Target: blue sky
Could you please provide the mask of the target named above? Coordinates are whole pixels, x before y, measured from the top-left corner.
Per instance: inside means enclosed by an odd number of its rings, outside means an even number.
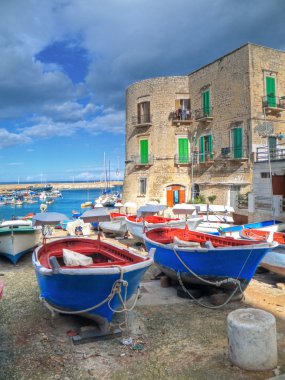
[[[104,2],[97,0],[1,0],[0,5],[0,45],[1,49],[0,70],[0,182],[10,181],[71,180],[100,180],[104,173],[104,151],[107,163],[110,161],[113,179],[123,178],[125,151],[125,88],[134,82],[151,77],[170,75],[184,75],[244,44],[250,42],[285,50],[285,30],[284,26],[285,4],[284,0],[194,0],[109,0]]]

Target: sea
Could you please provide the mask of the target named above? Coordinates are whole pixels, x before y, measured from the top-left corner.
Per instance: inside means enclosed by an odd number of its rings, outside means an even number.
[[[92,201],[94,204],[96,199],[102,194],[102,189],[76,189],[72,190],[61,190],[62,197],[56,198],[52,204],[48,204],[47,211],[52,212],[57,212],[65,214],[69,218],[71,219],[73,210],[80,212],[88,211],[88,208],[81,209],[81,203],[88,201]],[[37,213],[41,212],[40,209],[41,202],[39,201],[36,203],[31,204],[25,203],[22,205],[17,206],[13,205],[0,205],[0,221],[5,220],[9,220],[13,218],[19,218],[24,216],[30,213]],[[122,186],[116,186],[112,188],[112,192],[114,192],[122,194]]]

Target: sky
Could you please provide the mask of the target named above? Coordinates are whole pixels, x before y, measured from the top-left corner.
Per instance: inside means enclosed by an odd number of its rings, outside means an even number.
[[[111,172],[111,179],[122,179],[124,174],[125,146],[125,91],[128,86],[143,79],[160,76],[185,75],[248,42],[285,50],[285,0],[79,0],[0,0],[0,171],[0,182],[40,182],[84,180],[89,181],[104,180],[104,159]]]

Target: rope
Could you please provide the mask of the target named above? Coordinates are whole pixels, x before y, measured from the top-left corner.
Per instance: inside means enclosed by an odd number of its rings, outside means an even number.
[[[212,306],[206,305],[202,303],[192,295],[184,285],[181,278],[180,273],[181,272],[177,271],[177,276],[180,284],[183,290],[198,304],[203,307],[211,309],[218,309],[224,306],[228,303],[230,302],[230,301],[236,293],[239,288],[241,295],[244,299],[244,295],[239,278],[248,260],[252,253],[253,249],[250,251],[236,279],[230,278],[215,282],[209,281],[201,277],[191,270],[187,265],[181,258],[174,247],[173,246],[173,251],[176,256],[181,263],[191,274],[202,282],[207,283],[205,284],[213,285],[217,287],[219,287],[224,284],[228,283],[232,283],[237,285],[233,292],[232,293],[226,301],[221,305],[216,306]]]
[[[132,311],[136,305],[138,299],[140,294],[140,287],[138,286],[134,302],[130,308],[127,308],[126,304],[127,302],[127,296],[128,282],[123,279],[124,272],[122,267],[117,266],[120,271],[120,278],[113,283],[111,291],[109,295],[103,300],[99,303],[86,309],[73,311],[68,311],[57,308],[49,303],[44,297],[40,297],[41,302],[51,311],[53,318],[56,312],[73,315],[84,313],[97,309],[103,305],[108,301],[108,306],[111,311],[115,313],[120,313],[125,312],[125,320],[123,324],[128,327],[128,312]],[[119,310],[116,310],[111,307],[111,302],[115,295],[118,295],[120,301],[123,308]],[[124,299],[122,296],[122,286],[126,287],[125,288]],[[118,326],[121,328],[122,323]]]

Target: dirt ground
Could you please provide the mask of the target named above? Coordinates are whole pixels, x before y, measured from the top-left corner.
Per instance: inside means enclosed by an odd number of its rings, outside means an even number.
[[[78,379],[108,379],[112,380],[127,379],[231,379],[235,380],[248,379],[266,379],[285,373],[285,288],[275,284],[284,283],[284,279],[270,273],[257,274],[250,284],[245,295],[245,301],[233,302],[218,310],[211,310],[200,307],[188,299],[178,298],[173,288],[161,288],[159,280],[151,280],[157,272],[155,265],[146,273],[142,286],[142,296],[133,312],[129,316],[129,327],[121,336],[108,340],[92,342],[74,346],[71,336],[83,326],[89,326],[93,323],[78,317],[61,315],[52,318],[49,311],[41,304],[35,276],[31,261],[31,254],[26,254],[15,267],[4,258],[0,258],[0,272],[5,285],[3,298],[0,303],[0,379],[34,380],[57,379],[69,380]],[[246,307],[257,307],[272,312],[277,318],[278,367],[274,371],[256,372],[246,371],[232,365],[228,359],[227,348],[227,315],[233,310]],[[122,345],[122,339],[132,338],[133,345]],[[122,322],[122,316],[114,319],[114,324]],[[204,297],[203,302],[208,303],[208,298]]]

